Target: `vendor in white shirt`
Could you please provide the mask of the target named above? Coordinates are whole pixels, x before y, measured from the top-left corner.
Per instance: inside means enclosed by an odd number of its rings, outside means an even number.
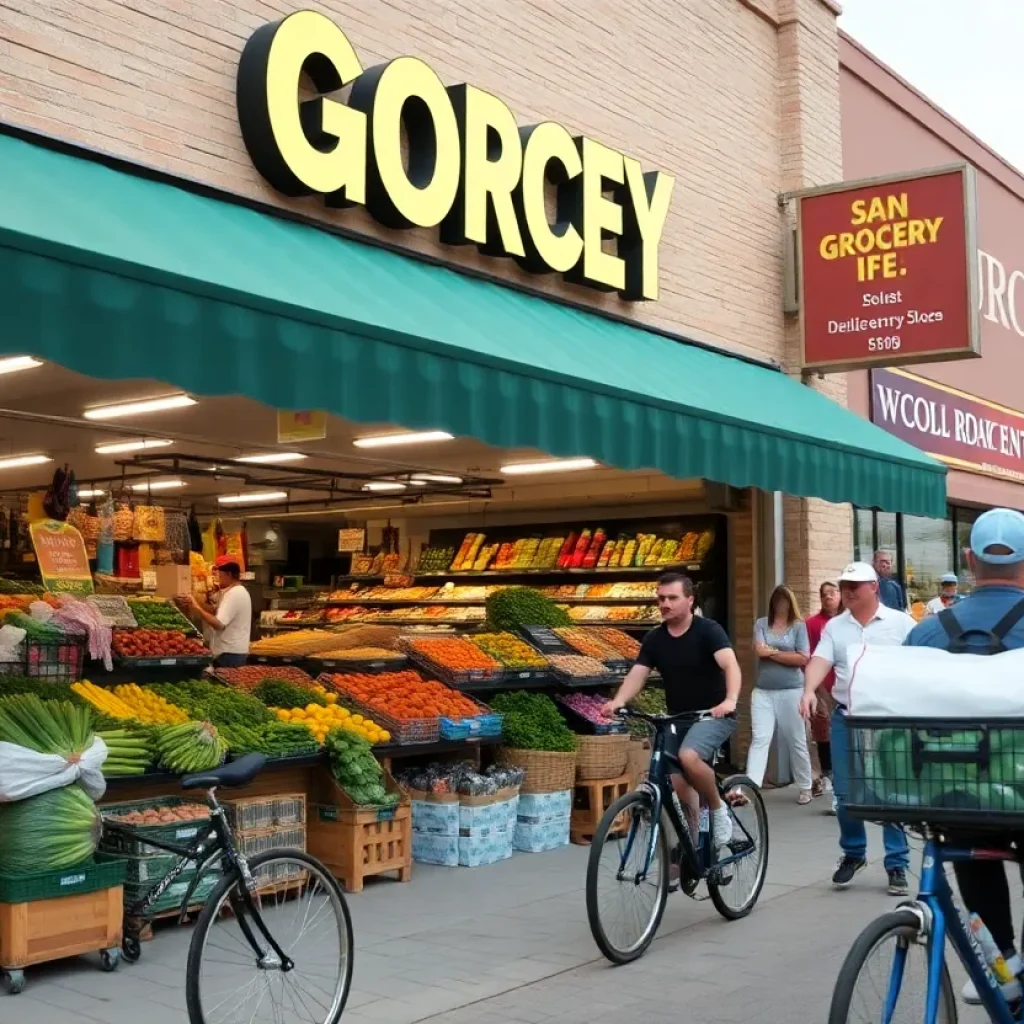
[[[223,667],[239,667],[245,664],[248,656],[252,621],[252,606],[250,594],[240,583],[241,565],[232,555],[221,555],[214,562],[218,580],[218,600],[216,604],[191,598],[191,604],[208,628],[213,631],[212,646],[215,666]]]
[[[940,583],[940,592],[938,596],[930,600],[926,605],[926,613],[930,615],[936,615],[945,609],[954,605],[961,599],[958,593],[958,576],[954,573],[947,573],[942,576]]]

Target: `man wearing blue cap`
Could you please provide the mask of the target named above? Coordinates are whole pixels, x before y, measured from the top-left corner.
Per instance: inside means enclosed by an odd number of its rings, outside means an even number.
[[[928,602],[926,606],[926,613],[930,615],[936,615],[945,609],[957,603],[961,600],[958,590],[958,576],[954,573],[946,573],[941,578],[939,595]]]
[[[980,515],[972,529],[967,560],[977,582],[973,593],[918,624],[905,641],[908,646],[934,647],[960,653],[991,654],[1024,647],[1024,515],[1017,511],[998,507]],[[1009,889],[1003,862],[976,860],[953,864],[963,901],[969,911],[979,914],[1015,975],[1022,971],[1022,961],[1016,950]],[[1003,993],[1010,1002],[1021,997],[1021,984],[1017,980],[1003,985]],[[969,980],[961,992],[966,1003],[980,1004],[975,986]],[[972,843],[970,837],[955,836],[958,845],[986,845]],[[1024,880],[1024,864],[1020,873]]]

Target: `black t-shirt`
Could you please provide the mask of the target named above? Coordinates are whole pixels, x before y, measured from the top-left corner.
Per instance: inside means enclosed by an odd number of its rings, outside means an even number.
[[[711,709],[726,699],[725,673],[714,658],[716,652],[732,647],[727,635],[718,622],[702,617],[694,616],[689,629],[679,637],[671,636],[665,623],[649,632],[643,642],[637,660],[637,664],[659,671],[664,682],[667,706],[670,714]]]

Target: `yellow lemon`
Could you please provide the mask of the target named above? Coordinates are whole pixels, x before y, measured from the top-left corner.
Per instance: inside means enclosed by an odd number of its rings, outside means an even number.
[[[350,711],[346,708],[342,707],[339,707],[338,712],[340,718],[345,719],[350,719],[351,715]]]
[[[356,714],[351,716],[351,721],[356,725],[360,725],[364,720],[363,715]]]
[[[329,692],[325,692],[325,699],[327,700],[328,704],[335,705],[338,699],[338,694]]]
[[[386,730],[381,730],[381,742],[386,743],[390,741],[391,737],[390,733]]]
[[[287,722],[291,719],[292,716],[289,710],[285,709],[277,709],[277,716],[280,721]]]

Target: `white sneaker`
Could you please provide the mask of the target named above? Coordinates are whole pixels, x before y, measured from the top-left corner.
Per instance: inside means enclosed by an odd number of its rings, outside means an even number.
[[[713,839],[716,850],[720,851],[731,843],[733,838],[733,820],[727,807],[723,806],[712,812],[712,829]]]
[[[1019,979],[1015,978],[1013,981],[1001,984],[1000,988],[1005,999],[1011,1003],[1021,998],[1024,993]],[[973,1005],[982,1005],[974,982],[969,979],[961,990],[961,997],[966,1004]],[[1016,954],[1007,959],[1006,963],[1010,970],[1017,974],[1024,968],[1020,955]]]
[[[826,813],[833,816],[837,816],[837,798],[833,792],[831,799],[831,807]]]

